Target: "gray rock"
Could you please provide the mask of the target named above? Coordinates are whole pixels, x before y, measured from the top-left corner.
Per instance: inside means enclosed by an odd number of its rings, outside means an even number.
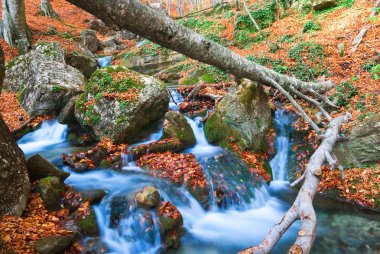
[[[338,1],[336,0],[314,0],[313,5],[313,9],[316,10],[322,10],[337,6]]]
[[[39,180],[36,186],[36,190],[39,194],[41,198],[43,201],[45,208],[50,211],[54,210],[58,210],[60,207],[60,203],[62,196],[64,192],[64,185],[60,179],[58,177],[54,176],[50,176]]]
[[[79,99],[79,95],[72,97],[66,105],[62,110],[58,116],[58,122],[62,124],[73,124],[77,123],[75,116],[75,105],[78,99]]]
[[[71,234],[73,235],[63,236],[53,236],[45,237],[41,238],[35,242],[34,247],[35,251],[40,254],[62,254],[64,253],[66,249],[68,249],[75,239],[75,235]]]
[[[26,206],[30,190],[30,184],[24,154],[15,142],[7,126],[0,116],[0,216],[6,215],[21,216]],[[2,83],[0,78],[0,84]]]
[[[3,88],[8,91],[17,92],[24,87],[28,83],[35,64],[31,64],[33,60],[34,63],[43,62],[56,62],[64,64],[65,63],[64,56],[64,52],[58,43],[41,43],[36,45],[35,49],[28,53],[29,54],[22,55],[13,59],[6,64],[6,70]],[[50,66],[51,69],[55,66]]]
[[[99,70],[94,73],[87,86],[84,94],[82,94],[76,104],[75,115],[78,121],[95,139],[100,140],[105,137],[109,137],[112,142],[119,143],[128,142],[134,140],[140,131],[149,124],[163,116],[168,109],[169,96],[165,86],[162,82],[151,77],[142,75],[120,66],[112,66]],[[130,99],[118,98],[118,94],[129,92],[134,91],[135,97]],[[92,106],[85,103],[89,101],[93,101]],[[107,87],[103,86],[106,81]],[[104,96],[105,91],[108,95]]]
[[[354,127],[349,137],[348,141],[339,143],[334,149],[334,151],[338,159],[342,166],[346,168],[359,167],[364,166],[368,164],[380,162],[380,114],[377,114],[366,120],[361,124]]]
[[[99,19],[91,19],[89,22],[89,27],[90,29],[98,32],[103,35],[105,35],[109,33],[110,31],[106,24],[101,20]]]
[[[101,49],[101,45],[96,35],[96,32],[93,30],[83,30],[80,35],[81,41],[82,46],[83,46],[91,52],[94,53]]]
[[[97,59],[95,57],[91,52],[87,50],[82,47],[81,46],[79,51],[66,52],[65,55],[65,60],[67,64],[81,71],[86,78],[90,78],[90,77],[94,71],[95,72],[98,67]]]
[[[156,207],[159,205],[160,201],[160,195],[158,191],[155,187],[151,186],[147,186],[149,187],[146,187],[141,191],[136,194],[136,198],[138,202],[142,207],[151,208]]]
[[[83,74],[78,70],[63,63],[55,62],[51,61],[47,62],[41,62],[32,60],[30,65],[31,69],[29,73],[29,78],[25,86],[21,91],[19,96],[21,105],[27,113],[29,115],[33,117],[36,116],[46,115],[50,114],[55,115],[59,114],[63,108],[72,97],[80,93],[85,83]]]
[[[228,95],[223,98],[217,106],[214,113],[208,118],[204,128],[207,140],[212,143],[219,143],[223,145],[229,142],[229,137],[233,137],[234,141],[241,147],[245,149],[249,149],[260,152],[265,151],[267,147],[267,135],[272,122],[271,112],[268,97],[264,90],[261,86],[249,81],[245,80],[239,87],[235,86],[231,87]]]
[[[30,181],[33,182],[40,179],[50,176],[54,176],[58,177],[62,181],[63,181],[70,176],[70,174],[56,167],[47,160],[42,156],[38,154],[37,154],[35,155],[34,155],[28,159],[26,165],[28,170]]]
[[[77,213],[75,216],[76,216],[76,222],[78,225],[80,229],[80,231],[83,235],[88,236],[95,237],[100,235],[99,226],[98,228],[95,211],[91,206],[88,211],[89,212],[86,212],[84,216]]]

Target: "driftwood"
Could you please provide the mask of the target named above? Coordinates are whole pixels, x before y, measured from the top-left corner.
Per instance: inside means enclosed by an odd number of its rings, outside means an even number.
[[[371,25],[367,24],[361,29],[361,30],[358,35],[357,35],[353,41],[352,45],[351,52],[355,52],[359,46],[366,34],[369,29],[370,29]],[[378,11],[377,7],[378,8],[380,4],[380,0],[377,0],[369,17],[370,18],[377,16]]]
[[[351,118],[350,114],[346,114],[335,118],[331,121],[326,131],[323,136],[323,140],[318,148],[313,154],[310,159],[303,176],[295,182],[297,184],[304,180],[303,184],[291,208],[287,211],[278,224],[273,227],[267,235],[262,243],[257,246],[246,249],[240,252],[240,254],[257,254],[270,253],[270,252],[282,236],[297,219],[301,219],[301,227],[298,233],[297,239],[290,249],[288,253],[309,253],[314,242],[315,234],[317,225],[316,216],[312,202],[317,190],[321,175],[322,175],[322,166],[328,161],[331,156],[332,149],[339,138],[339,133],[341,126]]]

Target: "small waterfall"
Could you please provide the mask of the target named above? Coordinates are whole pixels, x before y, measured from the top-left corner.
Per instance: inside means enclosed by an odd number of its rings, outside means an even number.
[[[184,151],[187,153],[191,153],[200,158],[210,157],[219,154],[224,150],[218,146],[214,146],[209,144],[205,136],[205,134],[203,128],[202,117],[196,117],[193,119],[186,117],[187,121],[191,127],[194,133],[196,140],[196,145],[193,147],[186,150]]]
[[[23,137],[17,142],[19,146],[24,152],[26,154],[34,153],[45,150],[50,146],[57,145],[63,143],[67,141],[68,130],[68,126],[66,125],[59,124],[57,119],[44,121],[39,129],[33,132],[29,133]]]
[[[291,127],[291,116],[283,109],[276,109],[275,116],[274,120],[277,134],[275,144],[276,150],[276,154],[274,158],[269,162],[272,168],[273,176],[273,181],[288,181],[288,176],[287,172],[289,151],[291,145],[289,138],[289,130]]]

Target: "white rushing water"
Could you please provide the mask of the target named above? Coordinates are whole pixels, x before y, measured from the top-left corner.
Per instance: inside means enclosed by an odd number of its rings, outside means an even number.
[[[36,131],[29,133],[23,137],[17,142],[19,146],[24,152],[27,155],[32,153],[36,153],[47,149],[52,146],[61,144],[67,141],[67,129],[68,129],[67,125],[60,125],[56,119],[54,120],[50,120],[44,121],[40,127]]]
[[[276,110],[274,120],[276,128],[277,135],[275,140],[276,154],[274,158],[270,162],[271,167],[273,172],[273,181],[288,181],[288,176],[287,172],[288,168],[288,161],[290,145],[289,136],[289,131],[291,123],[291,119],[289,115],[287,115],[285,110]]]
[[[214,195],[214,187],[222,186],[228,192],[237,192],[236,197],[232,196],[222,208],[214,203],[210,205],[211,209],[205,210],[184,187],[178,186],[166,181],[148,176],[145,171],[138,167],[130,157],[124,156],[124,173],[110,170],[96,170],[83,173],[75,173],[68,168],[64,169],[72,174],[65,182],[81,190],[102,189],[106,190],[108,194],[95,209],[101,233],[101,241],[107,248],[108,253],[128,254],[147,253],[156,253],[160,251],[161,243],[156,213],[143,211],[132,200],[136,192],[147,186],[154,186],[158,188],[163,199],[176,205],[183,217],[186,234],[180,249],[175,253],[230,253],[260,242],[273,225],[280,219],[284,211],[288,208],[287,204],[270,195],[268,186],[264,183],[254,186],[249,183],[243,185],[246,179],[241,175],[244,166],[235,174],[236,165],[229,161],[226,155],[227,161],[220,160],[215,168],[204,169],[208,177],[209,185],[213,187],[210,191],[210,196]],[[20,147],[28,154],[42,151],[66,141],[67,135],[67,126],[59,125],[56,120],[43,123],[40,129],[27,135],[18,142]],[[289,127],[284,113],[278,113],[275,120],[281,134],[276,141],[277,154],[271,163],[276,180],[286,180],[286,171],[289,142],[285,129]],[[207,159],[214,159],[224,152],[222,148],[209,144],[204,134],[202,119],[198,117],[194,119],[186,118],[192,128],[196,137],[197,144],[184,152],[195,154],[201,163]],[[118,225],[110,225],[111,207],[115,199],[123,197],[128,204]],[[134,145],[156,141],[162,136],[162,128],[141,142]],[[291,229],[282,241],[286,242],[296,231]],[[176,104],[171,104],[172,109],[176,109]],[[216,202],[214,198],[210,201]]]

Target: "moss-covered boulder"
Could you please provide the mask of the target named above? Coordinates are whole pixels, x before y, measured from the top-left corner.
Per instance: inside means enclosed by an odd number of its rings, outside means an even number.
[[[165,114],[165,118],[163,132],[163,138],[176,138],[181,141],[185,147],[190,147],[194,145],[195,145],[196,141],[194,133],[190,125],[187,121],[185,117],[180,113],[175,111],[170,111]]]
[[[138,203],[143,207],[148,208],[152,208],[158,206],[158,205],[160,201],[160,195],[158,191],[155,187],[151,186],[147,186],[141,191],[136,194],[136,198]]]
[[[334,151],[340,163],[346,168],[357,167],[361,167],[372,163],[376,163],[380,162],[380,113],[367,119],[362,123],[355,126],[350,133],[349,140],[344,142],[339,143],[334,149]]]
[[[75,114],[78,121],[95,139],[100,140],[108,136],[112,142],[117,143],[129,142],[135,139],[137,134],[146,126],[163,116],[168,109],[169,97],[168,93],[164,84],[158,80],[151,77],[142,75],[121,66],[112,66],[96,71],[92,76],[84,92],[76,103]]]
[[[183,219],[181,214],[175,206],[169,202],[161,202],[158,212],[159,217],[160,229],[161,237],[165,248],[179,248],[180,240],[183,234]]]
[[[230,139],[238,144],[241,148],[253,150],[259,152],[265,151],[267,147],[267,139],[268,133],[272,120],[268,97],[262,86],[245,80],[240,86],[231,87],[228,95],[223,98],[217,106],[214,113],[207,119],[204,129],[207,140],[211,143],[218,143],[222,145],[228,143]]]
[[[60,207],[61,199],[63,195],[64,191],[64,185],[58,177],[54,176],[49,176],[39,180],[36,186],[36,190],[39,194],[41,198],[43,201],[44,205],[47,210],[58,210]]]

